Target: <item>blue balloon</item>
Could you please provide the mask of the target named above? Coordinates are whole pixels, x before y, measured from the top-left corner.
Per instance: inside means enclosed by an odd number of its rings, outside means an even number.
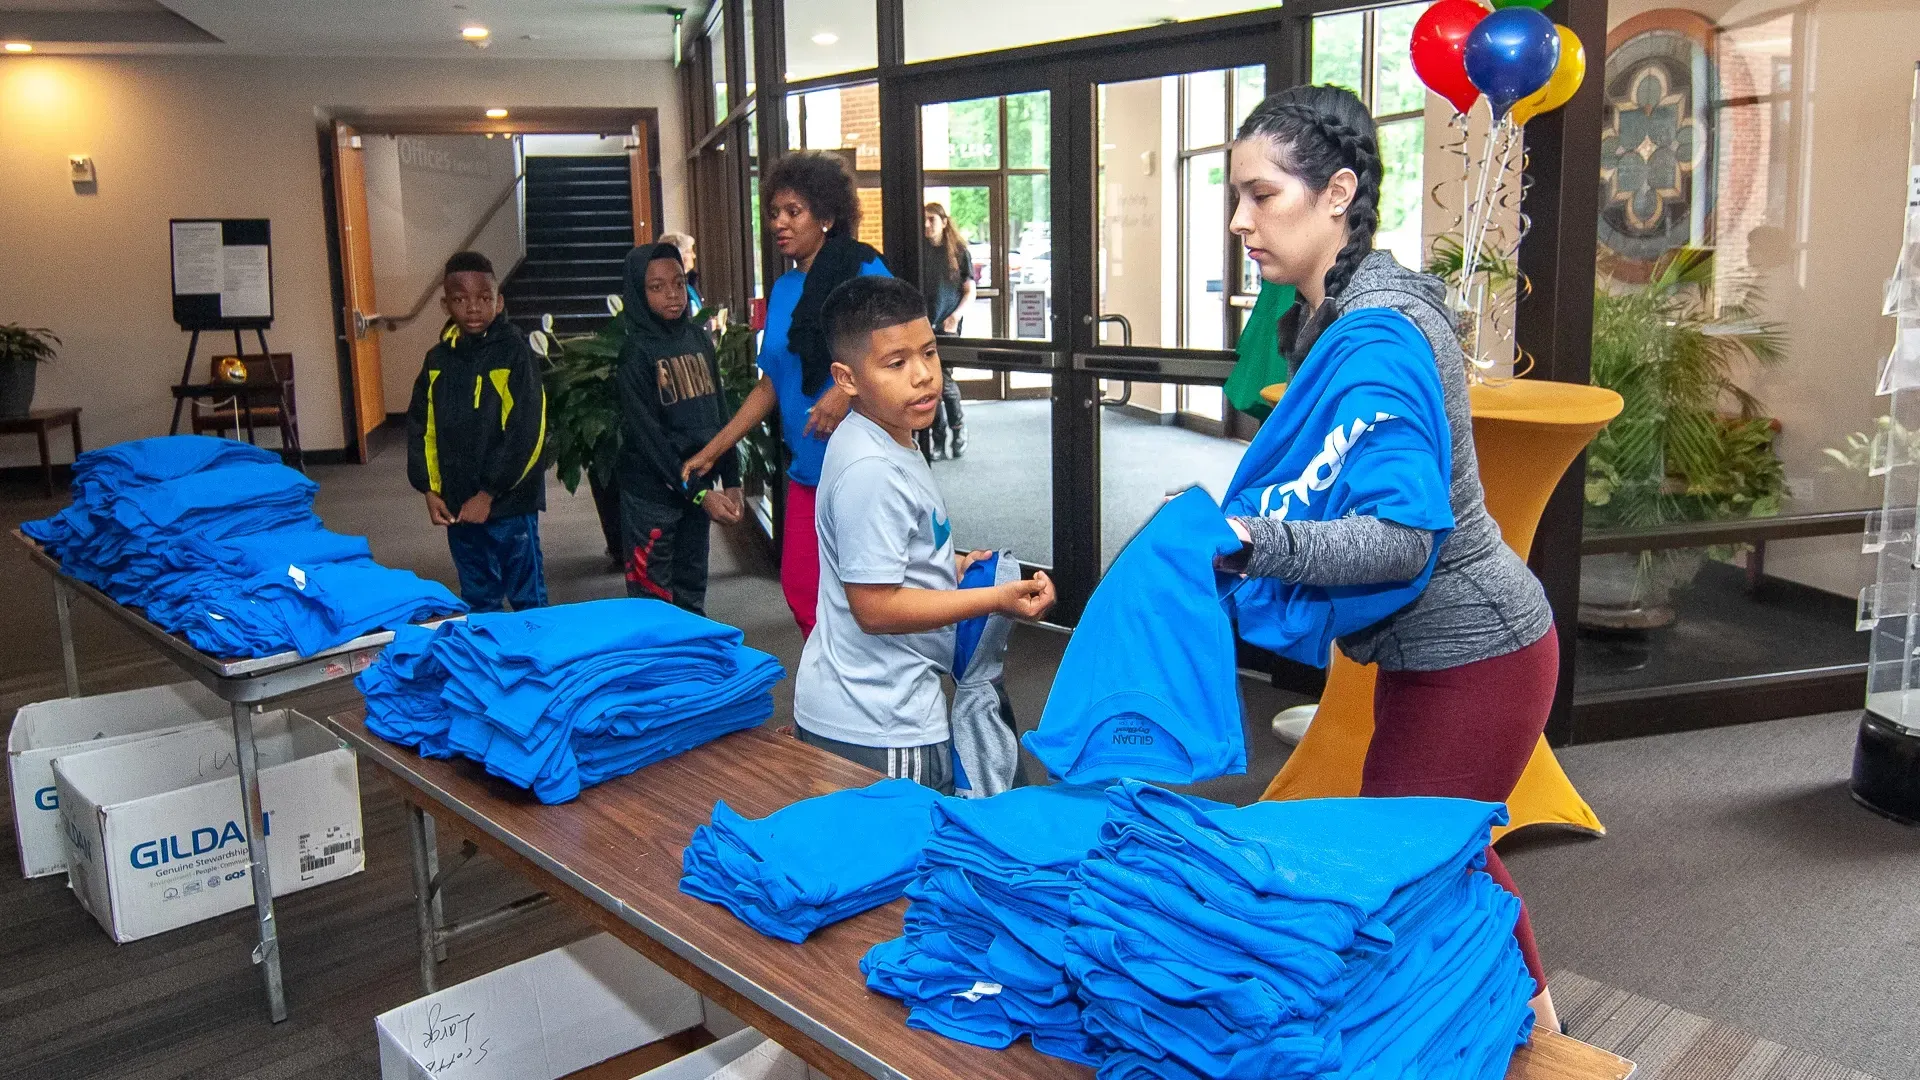
[[[1465,42],[1463,62],[1470,81],[1487,97],[1496,120],[1502,118],[1513,104],[1545,86],[1559,63],[1560,38],[1550,18],[1529,7],[1510,7],[1492,12],[1472,28]]]

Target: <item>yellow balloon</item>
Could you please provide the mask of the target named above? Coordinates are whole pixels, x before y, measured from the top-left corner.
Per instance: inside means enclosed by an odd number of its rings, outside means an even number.
[[[1586,57],[1584,48],[1576,33],[1564,25],[1556,25],[1561,47],[1558,65],[1546,85],[1531,95],[1515,103],[1510,110],[1514,123],[1523,125],[1534,116],[1560,108],[1572,98],[1583,81],[1586,70]]]

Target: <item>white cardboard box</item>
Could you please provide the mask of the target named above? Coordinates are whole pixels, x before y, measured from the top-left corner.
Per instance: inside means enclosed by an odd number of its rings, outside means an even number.
[[[54,757],[146,738],[203,721],[230,720],[230,707],[198,683],[189,682],[95,696],[58,699],[26,705],[17,711],[8,739],[9,772],[15,822],[23,874],[30,879],[65,871],[65,853],[52,768]]]
[[[757,1031],[749,1028],[724,1037],[706,1047],[640,1074],[632,1080],[807,1080],[808,1070],[803,1061]]]
[[[377,1016],[382,1080],[553,1080],[702,1023],[702,999],[696,992],[604,932],[458,984]]]
[[[66,845],[70,884],[77,898],[117,942],[128,942],[251,905],[247,836],[231,731],[204,724],[142,741],[56,757],[53,766]],[[268,860],[274,895],[281,896],[364,869],[356,758],[352,751],[310,720],[290,711],[260,713],[254,721]]]

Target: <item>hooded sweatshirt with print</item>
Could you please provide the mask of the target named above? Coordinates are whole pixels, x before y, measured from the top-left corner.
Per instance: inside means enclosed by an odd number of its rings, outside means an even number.
[[[669,243],[634,249],[625,260],[622,316],[625,332],[616,378],[620,409],[622,440],[619,467],[623,490],[629,482],[652,489],[651,499],[682,491],[680,472],[683,463],[702,449],[725,425],[731,416],[723,392],[714,344],[705,327],[694,321],[691,301],[678,319],[664,320],[647,306],[644,282],[647,264],[658,259],[680,263],[678,251]],[[727,488],[739,485],[738,456],[724,453],[715,468]]]

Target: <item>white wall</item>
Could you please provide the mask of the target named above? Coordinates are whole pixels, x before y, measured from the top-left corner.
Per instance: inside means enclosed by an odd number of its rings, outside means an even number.
[[[651,107],[659,109],[666,220],[684,219],[683,168],[672,148],[684,144],[673,71],[666,62],[232,58],[31,56],[0,60],[0,321],[52,327],[66,342],[59,360],[42,371],[37,405],[81,405],[91,447],[164,432],[188,339],[171,321],[167,220],[171,217],[268,217],[272,223],[276,318],[270,344],[295,356],[303,440],[309,449],[343,448],[342,393],[336,357],[317,127],[332,110],[394,111],[465,105]],[[95,158],[98,191],[78,194],[68,180],[66,157],[83,153]],[[0,466],[35,461],[31,447],[13,439],[0,448]],[[389,354],[384,364],[410,370],[419,358]]]

